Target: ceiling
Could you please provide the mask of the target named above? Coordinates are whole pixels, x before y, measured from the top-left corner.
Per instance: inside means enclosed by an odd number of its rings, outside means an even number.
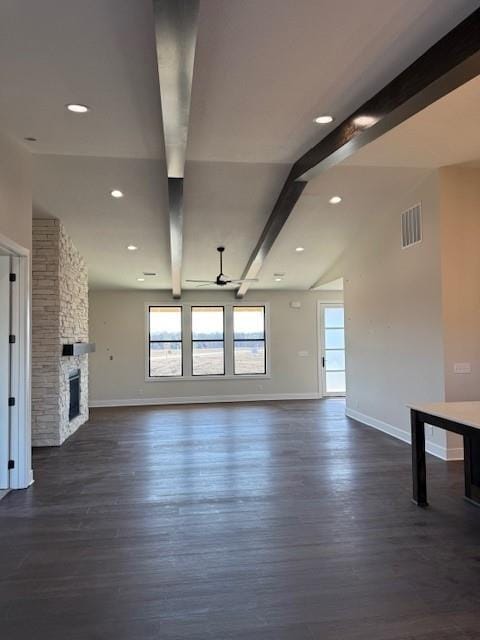
[[[215,277],[217,270],[216,245],[226,244],[225,270],[230,276],[240,277],[293,161],[334,127],[314,125],[314,116],[331,112],[339,122],[477,7],[478,0],[365,0],[361,3],[313,0],[201,0],[185,181],[184,244],[183,279]],[[27,146],[34,155],[34,214],[60,217],[87,262],[92,288],[170,288],[170,272],[166,174],[151,0],[124,2],[116,0],[3,0],[0,6],[0,128]],[[398,156],[398,139],[382,147],[382,140],[367,147],[346,165],[329,171],[310,183],[269,255],[256,287],[308,289],[346,247],[373,198],[381,200],[388,190],[402,189],[424,169],[445,164],[442,149],[449,147],[448,161],[473,161],[480,156],[478,131],[460,143],[431,146],[443,134],[442,121],[459,126],[447,105],[435,125],[435,132],[427,135],[425,121],[410,133]],[[462,108],[478,123],[478,86],[464,96]],[[64,110],[65,103],[83,102],[93,109],[80,117]],[[409,167],[400,177],[378,169],[377,165]],[[420,140],[425,150],[412,164],[411,144]],[[327,198],[339,191],[345,200],[333,210]],[[123,190],[125,197],[115,201],[108,194],[113,187]],[[153,271],[159,275],[137,283],[143,271]],[[281,283],[273,280],[275,271],[287,274]],[[137,244],[139,251],[127,252],[127,244]],[[293,250],[300,244],[307,249],[300,255]],[[28,135],[39,139],[34,143],[23,142]]]
[[[480,78],[477,77],[454,91],[360,150],[345,162],[345,164],[368,166],[428,167],[432,168],[463,163],[474,163],[480,158]]]

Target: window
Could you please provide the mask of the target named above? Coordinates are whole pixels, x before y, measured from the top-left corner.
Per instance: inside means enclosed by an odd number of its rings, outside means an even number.
[[[199,380],[209,377],[228,379],[269,376],[268,319],[268,304],[251,306],[227,302],[223,304],[199,305],[184,303],[161,306],[154,304],[146,304],[145,380],[154,382],[182,380]]]
[[[161,307],[149,306],[149,377],[181,377],[183,372],[182,341],[182,306]]]
[[[224,338],[224,307],[198,307],[192,306],[191,310],[192,332],[192,376],[217,375],[225,375]]]
[[[265,306],[234,306],[233,312],[234,375],[265,374],[266,370],[265,322]]]

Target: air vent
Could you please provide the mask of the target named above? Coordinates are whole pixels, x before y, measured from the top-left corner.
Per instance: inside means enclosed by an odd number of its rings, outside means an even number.
[[[146,276],[155,276],[158,275],[154,272],[143,272],[143,275]]]
[[[419,203],[402,213],[401,217],[402,231],[402,248],[406,248],[419,243],[422,241],[422,227],[421,204]]]

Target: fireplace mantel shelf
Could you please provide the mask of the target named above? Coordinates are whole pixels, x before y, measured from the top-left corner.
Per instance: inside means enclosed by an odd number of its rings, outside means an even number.
[[[77,343],[64,344],[62,351],[62,356],[75,356],[84,355],[90,353],[95,352],[96,348],[95,343],[91,343],[75,342]]]

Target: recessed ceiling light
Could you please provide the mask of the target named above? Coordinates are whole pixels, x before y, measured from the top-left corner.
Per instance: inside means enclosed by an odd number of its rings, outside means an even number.
[[[140,282],[144,282],[145,280],[145,278],[137,278],[137,281]]]
[[[304,247],[299,246],[297,247],[296,247],[295,251],[298,252],[303,252],[305,250]]]
[[[367,128],[373,126],[378,120],[378,119],[372,116],[364,115],[360,116],[357,116],[354,120],[354,124],[358,127],[363,128]]]
[[[342,200],[343,199],[339,196],[334,196],[330,198],[329,201],[330,204],[337,204],[341,202]]]
[[[111,191],[110,194],[113,198],[122,198],[124,194],[123,193],[123,192],[117,189],[115,189]]]
[[[314,119],[314,122],[318,124],[328,124],[334,121],[334,119],[332,116],[328,115],[323,115]]]
[[[276,277],[275,280],[276,282],[280,282],[284,279],[280,277]]]
[[[72,103],[66,105],[67,110],[74,113],[78,114],[82,114],[88,112],[91,108],[85,105]]]
[[[133,245],[128,245],[127,248],[129,251],[135,251],[139,248],[137,246]]]

